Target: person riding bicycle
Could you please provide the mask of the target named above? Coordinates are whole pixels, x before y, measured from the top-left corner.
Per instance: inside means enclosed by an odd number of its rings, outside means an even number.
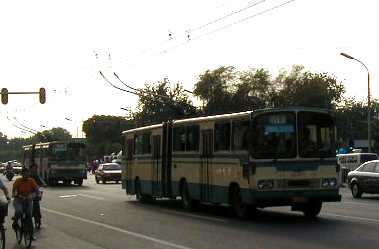
[[[24,167],[21,172],[22,177],[16,179],[13,185],[12,193],[12,197],[15,198],[13,202],[15,210],[14,222],[16,222],[18,218],[22,216],[23,210],[23,202],[26,201],[26,209],[27,221],[33,228],[32,217],[33,195],[38,191],[39,187],[35,180],[29,176],[29,170]]]
[[[42,218],[40,210],[40,203],[42,196],[42,191],[39,189],[33,198],[33,216],[37,215],[39,218],[40,219]],[[33,163],[30,167],[30,177],[35,180],[35,181],[40,187],[44,187],[47,186],[46,182],[38,175],[37,166],[37,165]]]
[[[0,188],[3,192],[8,202],[8,203],[2,203],[4,202],[0,201],[0,224],[1,226],[4,222],[5,216],[7,216],[7,206],[10,201],[12,199],[9,196],[9,192],[7,187],[4,184],[0,178]]]

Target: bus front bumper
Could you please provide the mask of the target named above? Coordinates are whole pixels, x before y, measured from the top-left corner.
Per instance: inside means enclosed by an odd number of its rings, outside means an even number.
[[[251,201],[259,207],[278,206],[289,206],[306,203],[313,202],[341,202],[341,196],[336,188],[332,190],[302,190],[280,191],[250,191]]]

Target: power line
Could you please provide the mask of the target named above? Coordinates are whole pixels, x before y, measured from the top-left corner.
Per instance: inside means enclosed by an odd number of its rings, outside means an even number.
[[[267,9],[250,16],[244,18],[237,21],[221,27],[219,28],[206,33],[195,37],[190,40],[183,42],[177,45],[163,51],[158,54],[159,55],[166,53],[171,50],[175,49],[182,46],[186,44],[190,41],[197,40],[207,36],[218,32],[231,27],[240,23],[245,22],[255,17],[260,16],[264,14],[274,10],[285,6],[297,0],[290,0],[288,1],[283,3]]]
[[[104,75],[101,70],[100,72],[99,70],[100,75],[104,78],[105,81],[113,87],[121,91],[122,91],[133,94],[139,96],[139,94],[135,92],[129,91],[125,89],[119,87],[110,82]]]
[[[191,28],[186,31],[187,40],[192,40],[191,36],[192,36],[190,32],[193,32],[199,30],[223,20],[229,17],[240,13],[251,8],[263,3],[267,1],[268,0],[260,0],[260,1],[248,4],[246,7],[233,11],[230,13],[221,17],[215,19],[209,22],[194,28]],[[174,41],[175,37],[172,32],[168,29],[168,39],[157,43],[157,44],[150,47],[142,50],[136,54],[137,56],[142,55],[156,48],[161,47],[165,44]],[[97,60],[99,56],[99,55],[94,49],[94,53]],[[225,5],[232,0],[228,0],[222,4],[221,7]],[[164,50],[163,54],[164,53],[169,50]],[[128,58],[126,61],[130,61]],[[220,6],[219,6],[215,8],[219,8]],[[179,46],[182,45],[181,43]],[[161,54],[163,53],[158,53]]]
[[[25,128],[31,130],[31,131],[39,133],[41,131],[38,131],[27,126],[23,124],[14,116],[13,115],[14,120],[20,125]]]
[[[18,126],[13,123],[9,118],[7,115],[7,118],[11,125],[14,126],[14,127],[26,132],[32,133],[34,135],[38,134],[34,132]]]
[[[238,14],[242,12],[265,2],[267,0],[260,0],[260,1],[249,4],[245,7],[232,12],[224,16],[220,17],[205,24],[204,24],[192,29],[189,30],[191,31],[196,31],[213,24],[225,19],[234,15]]]

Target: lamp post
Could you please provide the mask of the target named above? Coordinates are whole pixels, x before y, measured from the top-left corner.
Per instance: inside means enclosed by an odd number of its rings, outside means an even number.
[[[368,115],[367,119],[368,125],[368,152],[371,152],[371,124],[370,126],[371,120],[371,110],[370,91],[370,76],[368,67],[361,61],[345,53],[341,53],[339,54],[349,59],[355,60],[356,61],[363,65],[367,71],[368,87],[368,93],[367,97],[368,101]]]

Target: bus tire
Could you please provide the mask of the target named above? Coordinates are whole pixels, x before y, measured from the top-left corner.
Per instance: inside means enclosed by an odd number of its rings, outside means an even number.
[[[180,188],[181,204],[184,209],[188,211],[192,210],[194,207],[194,201],[191,197],[189,190],[188,185],[185,179],[181,183]]]
[[[360,188],[358,184],[359,183],[353,182],[351,185],[351,190],[353,198],[357,199],[361,198],[363,193]]]
[[[322,202],[318,201],[314,202],[310,202],[306,204],[305,205],[303,209],[304,216],[307,218],[313,219],[317,217],[321,210],[322,206]]]
[[[236,184],[234,184],[230,186],[229,191],[229,203],[231,210],[232,215],[239,218],[246,218],[248,215],[249,209],[247,204],[243,202],[239,186]]]

